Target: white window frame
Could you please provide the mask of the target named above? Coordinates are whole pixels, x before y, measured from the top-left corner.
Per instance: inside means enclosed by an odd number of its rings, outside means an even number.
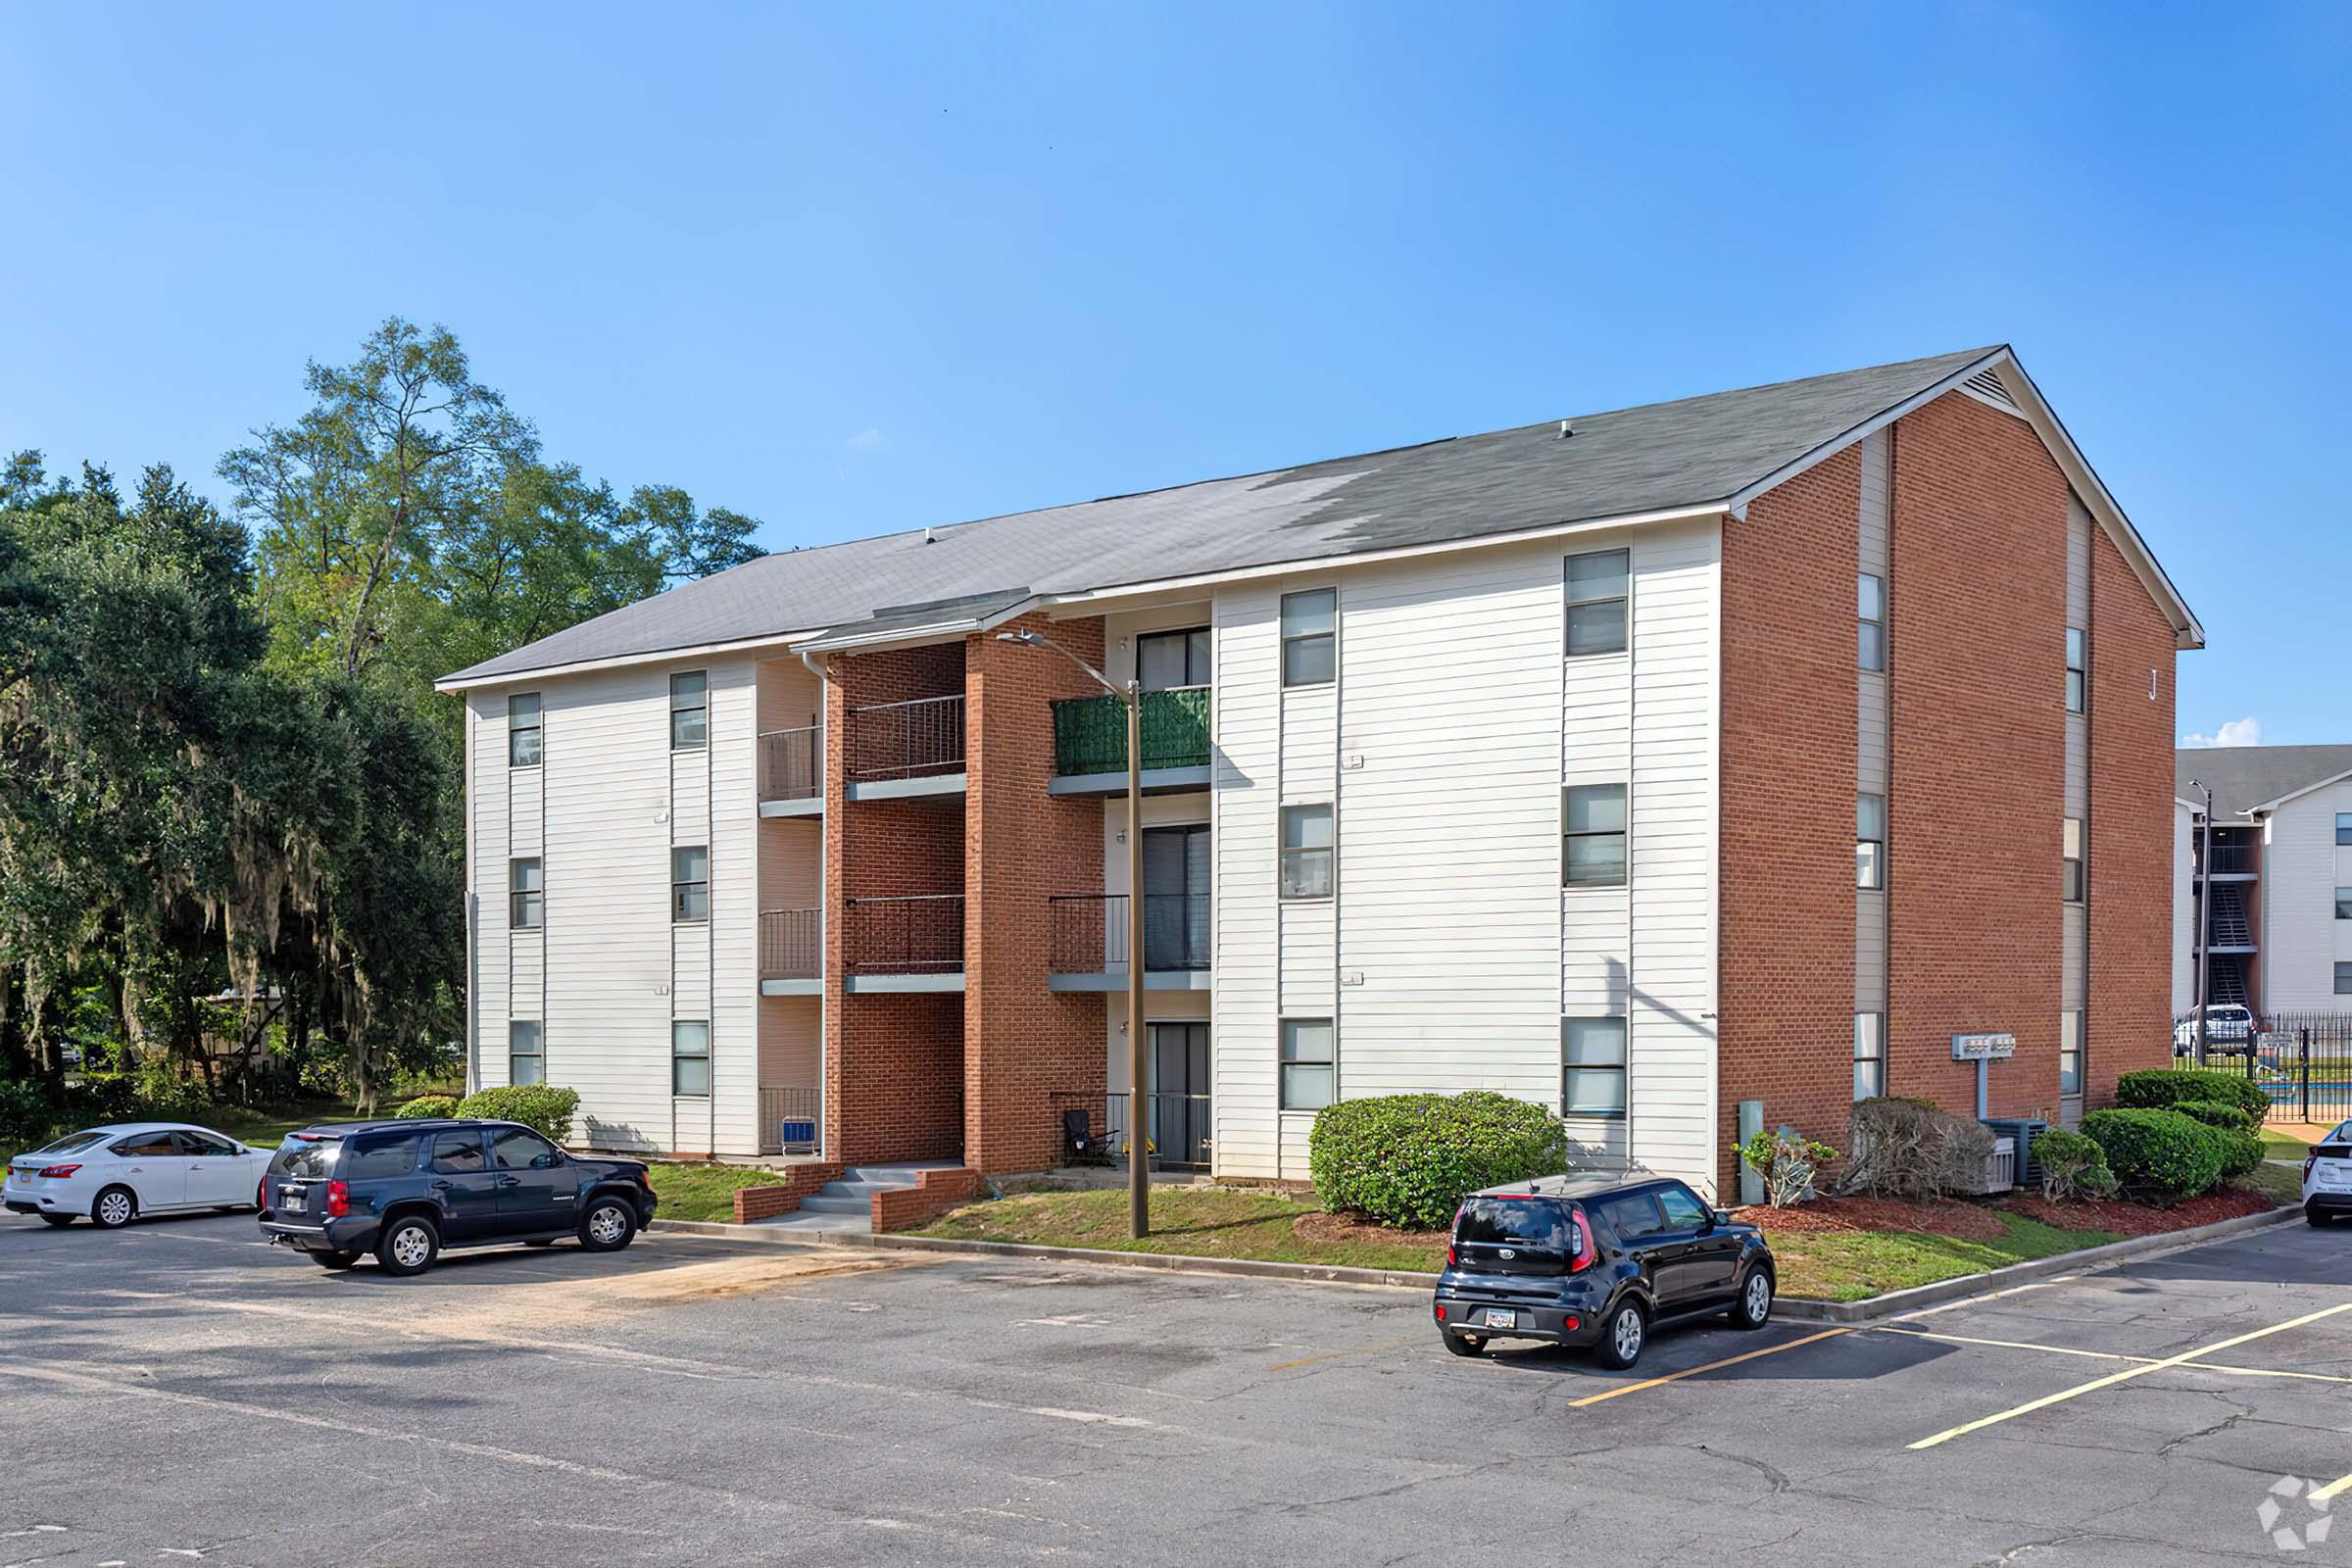
[[[545,1082],[545,1033],[543,1020],[510,1020],[509,1085],[540,1084]],[[523,1061],[535,1063],[531,1076],[523,1077],[517,1064]],[[530,1050],[521,1050],[526,1030]]]
[[[1630,1101],[1630,1030],[1628,1018],[1622,1014],[1564,1016],[1561,1021],[1561,1114],[1564,1118],[1590,1120],[1623,1120],[1627,1117]],[[1613,1075],[1616,1088],[1613,1105],[1597,1108],[1579,1106],[1570,1086],[1577,1076]],[[1575,1038],[1580,1030],[1595,1028],[1614,1039],[1614,1054],[1576,1054],[1582,1048]]]
[[[2085,902],[2086,888],[2086,865],[2083,850],[2083,819],[2065,816],[2062,820],[2062,903],[2081,904]]]
[[[669,741],[671,751],[708,749],[710,733],[709,705],[710,684],[707,670],[676,671],[668,677],[669,705]],[[681,738],[681,715],[699,715],[699,736],[691,733],[695,721],[689,721],[689,735]],[[693,683],[682,688],[681,682]]]
[[[542,857],[517,857],[510,858],[509,910],[510,930],[542,930],[544,919],[544,865]],[[523,884],[525,866],[529,868],[529,886]]]
[[[2087,690],[2087,629],[2069,625],[2065,632],[2066,645],[2065,706],[2068,712],[2082,713],[2086,711]]]
[[[1337,1054],[1338,1050],[1336,1020],[1330,1016],[1315,1017],[1283,1017],[1278,1023],[1278,1103],[1282,1111],[1313,1112],[1338,1102]],[[1294,1068],[1320,1069],[1327,1074],[1327,1097],[1317,1104],[1295,1104],[1292,1084]],[[1294,1054],[1299,1044],[1298,1031],[1318,1026],[1323,1032],[1323,1055],[1308,1056]]]
[[[1630,549],[1577,553],[1563,559],[1563,585],[1566,605],[1563,625],[1563,658],[1591,658],[1626,652],[1630,646]],[[1615,641],[1609,645],[1576,649],[1571,629],[1577,609],[1615,605],[1617,612]],[[1614,578],[1619,585],[1614,593],[1579,594],[1576,577],[1577,564],[1598,562],[1614,557],[1620,567]]]
[[[672,1098],[709,1100],[712,1091],[711,1033],[710,1020],[672,1020]],[[680,1068],[693,1061],[701,1064],[702,1087],[698,1090],[681,1087]],[[699,1040],[691,1031],[700,1031]]]
[[[1610,781],[1564,786],[1561,793],[1561,886],[1581,889],[1622,887],[1630,883],[1631,865],[1630,843],[1631,800],[1630,783]],[[1618,839],[1620,848],[1618,874],[1612,877],[1576,876],[1570,847],[1575,840]],[[1575,796],[1609,791],[1617,792],[1620,825],[1615,829],[1573,828]]]
[[[1856,820],[1856,886],[1858,890],[1884,891],[1886,885],[1886,811],[1885,795],[1858,791]],[[1877,822],[1870,822],[1866,803],[1876,802]]]
[[[508,700],[509,765],[511,769],[540,767],[544,760],[543,702],[540,692],[511,694]],[[526,760],[517,757],[518,743],[525,734],[530,738],[530,756]]]
[[[2084,1014],[2082,1009],[2070,1009],[2060,1013],[2059,1085],[2061,1097],[2080,1098],[2083,1093],[2083,1046]],[[2073,1088],[2067,1087],[2071,1076]]]
[[[1137,633],[1134,640],[1135,677],[1144,691],[1205,689],[1213,684],[1213,643],[1210,626],[1198,625],[1165,628]],[[1174,686],[1161,687],[1150,684],[1146,674],[1148,646],[1179,639],[1183,648],[1186,679]],[[1202,666],[1198,680],[1193,679],[1196,652]]]
[[[1857,584],[1857,665],[1863,671],[1884,672],[1887,666],[1886,608],[1887,598],[1886,579],[1877,573],[1860,572]],[[1875,589],[1877,599],[1876,613],[1871,613],[1867,596]]]
[[[1852,1097],[1854,1101],[1884,1097],[1887,1094],[1886,1073],[1886,1019],[1882,1011],[1859,1011],[1854,1014],[1853,1068]],[[1867,1064],[1876,1087],[1869,1093],[1864,1092],[1864,1071]]]
[[[1280,684],[1284,689],[1334,684],[1337,674],[1337,646],[1338,591],[1336,586],[1298,590],[1282,595],[1279,603],[1280,663]],[[1302,647],[1317,643],[1325,644],[1329,651],[1330,673],[1311,678],[1294,678],[1292,664],[1294,647]],[[1294,605],[1299,605],[1302,618],[1306,601],[1319,599],[1329,601],[1328,625],[1321,631],[1293,631]]]
[[[710,860],[708,845],[676,845],[671,848],[670,865],[672,896],[671,906],[673,923],[706,923],[709,918]],[[702,857],[701,877],[693,877],[682,874],[689,868],[680,857],[697,854]]]
[[[1336,810],[1331,803],[1311,802],[1285,804],[1278,811],[1278,897],[1285,902],[1327,902],[1336,896]],[[1326,844],[1291,844],[1293,823],[1312,820],[1302,813],[1319,812],[1326,827]],[[1303,886],[1302,869],[1318,862],[1322,867],[1322,891],[1294,891],[1295,886]]]

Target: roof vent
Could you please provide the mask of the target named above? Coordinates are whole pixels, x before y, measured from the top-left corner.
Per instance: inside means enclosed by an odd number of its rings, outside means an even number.
[[[1962,382],[1963,389],[1993,405],[2012,412],[2018,412],[2017,404],[1992,368],[1988,368],[1969,376]]]
[[[1557,438],[1563,440],[1571,438],[1574,433],[1570,421],[1566,419],[1561,419],[1558,424],[1557,431]]]
[[[929,545],[935,542],[935,535],[931,525],[924,525],[922,543]]]

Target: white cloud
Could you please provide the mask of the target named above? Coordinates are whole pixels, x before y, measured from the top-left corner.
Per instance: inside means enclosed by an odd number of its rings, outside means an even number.
[[[2255,717],[2249,715],[2244,718],[2223,722],[2212,735],[2190,734],[2180,736],[2180,745],[2186,748],[2247,747],[2260,745],[2260,723]]]
[[[845,441],[846,448],[853,453],[869,454],[881,451],[886,444],[883,433],[877,428],[867,428],[851,435]]]

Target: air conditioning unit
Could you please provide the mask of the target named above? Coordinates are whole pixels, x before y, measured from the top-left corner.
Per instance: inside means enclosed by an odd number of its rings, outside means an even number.
[[[1977,1190],[1980,1195],[1987,1196],[2005,1193],[2014,1188],[2016,1141],[2009,1137],[1997,1137],[1984,1161],[1982,1184]]]

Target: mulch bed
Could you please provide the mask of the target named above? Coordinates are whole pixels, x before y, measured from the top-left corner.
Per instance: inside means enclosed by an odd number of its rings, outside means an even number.
[[[1985,1241],[2005,1236],[2005,1228],[1987,1206],[1948,1200],[1919,1201],[1861,1198],[1824,1198],[1788,1210],[1757,1206],[1735,1210],[1734,1218],[1771,1232],[1811,1233],[1892,1231],[1944,1235],[1963,1240]]]
[[[1337,1214],[1317,1211],[1298,1216],[1293,1222],[1293,1234],[1302,1241],[1317,1244],[1364,1244],[1443,1250],[1450,1241],[1450,1232],[1444,1230],[1415,1230],[1395,1228]]]
[[[2169,1208],[2156,1208],[2116,1200],[2082,1200],[2059,1202],[2033,1196],[2014,1196],[2000,1205],[2047,1224],[2069,1230],[2103,1230],[2127,1236],[2141,1236],[2183,1229],[2271,1210],[2275,1203],[2258,1193],[2235,1187],[2217,1190]]]

